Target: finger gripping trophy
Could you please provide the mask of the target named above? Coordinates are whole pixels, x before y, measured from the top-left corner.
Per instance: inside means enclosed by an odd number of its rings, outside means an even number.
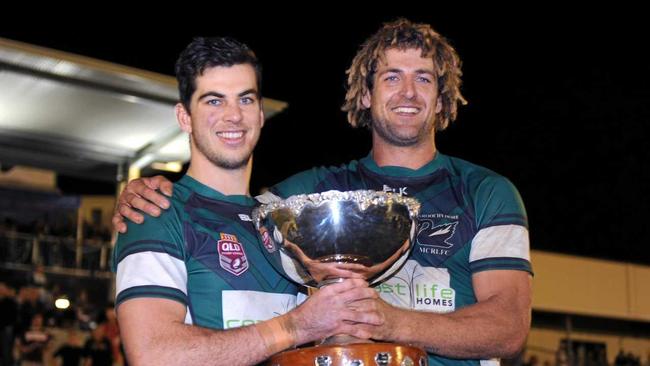
[[[389,192],[367,190],[345,191],[335,191],[293,196],[261,205],[253,213],[253,221],[261,236],[264,254],[278,271],[297,283],[314,288],[318,288],[351,277],[363,277],[372,285],[389,277],[401,267],[410,252],[415,235],[420,204],[416,199]],[[336,336],[325,339],[321,345],[282,352],[271,358],[269,365],[313,365],[318,366],[357,365],[398,365],[403,366],[428,364],[426,353],[418,347],[388,343],[361,342],[350,336]]]

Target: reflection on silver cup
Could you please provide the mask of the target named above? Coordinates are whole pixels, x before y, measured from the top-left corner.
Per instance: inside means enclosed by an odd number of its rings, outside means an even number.
[[[387,192],[361,190],[345,192],[335,191],[296,196],[262,205],[253,212],[253,220],[262,237],[263,251],[275,268],[297,283],[315,287],[345,278],[360,275],[372,284],[381,281],[395,272],[405,261],[415,234],[416,220],[420,205],[416,199]]]

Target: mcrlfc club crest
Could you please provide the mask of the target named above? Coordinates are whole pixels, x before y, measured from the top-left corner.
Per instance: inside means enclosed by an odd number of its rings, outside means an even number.
[[[449,241],[454,235],[459,221],[442,224],[435,226],[434,225],[432,220],[425,219],[420,222],[419,230],[418,228],[417,242],[419,245],[435,247],[448,249],[453,247],[453,243]]]
[[[224,233],[220,233],[221,240],[218,240],[217,244],[217,248],[219,255],[220,266],[225,270],[237,276],[239,276],[247,270],[249,266],[243,245],[239,243],[237,237],[234,235]]]

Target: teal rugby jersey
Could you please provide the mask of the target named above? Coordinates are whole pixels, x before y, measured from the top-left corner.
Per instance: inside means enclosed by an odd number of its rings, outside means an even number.
[[[412,309],[437,312],[449,312],[476,303],[472,282],[472,274],[482,271],[500,269],[518,270],[531,272],[527,218],[523,204],[515,187],[505,178],[489,170],[462,160],[438,153],[433,160],[418,170],[399,167],[379,167],[370,155],[360,160],[338,167],[319,167],[296,174],[272,188],[272,192],[283,197],[295,194],[340,190],[370,189],[396,192],[417,198],[422,203],[416,240],[409,258],[398,273],[376,287],[382,298],[393,305]],[[497,364],[498,360],[456,360],[430,355],[430,365]]]
[[[129,224],[127,233],[119,235],[113,257],[113,270],[117,272],[116,285],[116,306],[118,310],[121,303],[137,297],[156,297],[178,301],[187,307],[186,323],[212,328],[223,329],[252,324],[284,313],[296,306],[297,287],[276,272],[264,257],[255,229],[250,219],[251,212],[256,202],[248,196],[226,196],[187,176],[175,183],[170,209],[164,210],[160,217],[147,217],[143,225]]]

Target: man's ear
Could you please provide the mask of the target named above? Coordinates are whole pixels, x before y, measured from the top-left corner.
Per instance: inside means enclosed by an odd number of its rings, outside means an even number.
[[[370,92],[366,87],[361,100],[361,102],[362,104],[365,109],[370,109],[371,105],[371,96]]]
[[[192,133],[191,117],[190,115],[182,103],[177,103],[175,107],[175,111],[178,123],[181,129],[182,130],[187,133]]]
[[[263,127],[265,123],[265,118],[264,114],[263,105],[260,105],[260,119],[261,123],[260,127]]]
[[[437,98],[435,110],[435,114],[439,114],[442,110],[442,99],[440,96]]]

